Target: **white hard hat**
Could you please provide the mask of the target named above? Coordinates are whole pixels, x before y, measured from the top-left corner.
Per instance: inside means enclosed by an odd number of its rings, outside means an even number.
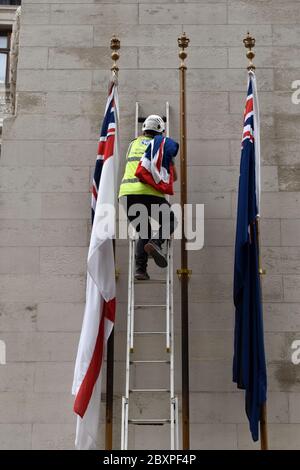
[[[165,128],[165,124],[162,118],[158,115],[149,115],[145,120],[142,126],[142,130],[144,131],[149,130],[155,131],[159,133],[160,133],[164,132]]]

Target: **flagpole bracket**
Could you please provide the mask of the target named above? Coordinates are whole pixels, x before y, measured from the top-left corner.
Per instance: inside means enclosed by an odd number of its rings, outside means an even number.
[[[192,274],[192,270],[188,269],[177,269],[177,275],[179,280],[181,280],[182,276],[183,276],[187,275],[188,277],[189,278],[190,278]]]
[[[117,268],[115,270],[115,278],[117,282],[120,276],[121,271],[119,270],[121,269]]]

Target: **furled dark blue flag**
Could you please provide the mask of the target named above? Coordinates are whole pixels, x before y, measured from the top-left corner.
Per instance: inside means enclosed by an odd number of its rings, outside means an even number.
[[[255,76],[252,70],[249,75],[247,99],[244,116],[244,124],[240,167],[235,252],[234,279],[235,329],[233,367],[233,381],[237,383],[238,388],[245,389],[245,407],[253,440],[257,442],[259,435],[259,426],[261,407],[266,400],[267,380],[264,347],[263,318],[259,268],[258,239],[256,220],[259,215],[260,191],[259,119]]]

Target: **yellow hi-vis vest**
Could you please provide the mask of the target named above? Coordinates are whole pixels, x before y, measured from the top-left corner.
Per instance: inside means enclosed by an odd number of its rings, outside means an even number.
[[[126,165],[124,175],[120,186],[119,197],[129,195],[152,195],[162,197],[164,197],[164,193],[160,192],[151,186],[147,184],[141,182],[135,175],[136,170],[138,166],[139,162],[145,151],[151,139],[151,137],[140,136],[132,141],[128,149],[126,157]]]

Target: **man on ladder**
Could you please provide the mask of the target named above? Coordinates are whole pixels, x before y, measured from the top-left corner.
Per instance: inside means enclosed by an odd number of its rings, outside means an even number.
[[[174,159],[178,150],[178,144],[171,139],[163,137],[165,126],[163,119],[157,115],[150,115],[144,121],[142,127],[143,134],[132,141],[129,146],[126,157],[126,165],[124,175],[120,187],[119,196],[126,207],[128,219],[139,234],[136,250],[136,264],[135,279],[140,280],[150,280],[147,270],[148,256],[152,256],[156,264],[163,269],[167,266],[167,260],[161,248],[165,239],[164,234],[171,236],[175,228],[175,217],[165,196],[166,193],[173,194],[172,183],[178,179]],[[133,206],[141,204],[148,214],[141,223],[134,223],[137,216],[130,211]],[[153,233],[150,222],[150,216],[156,219],[159,225],[158,232]],[[145,211],[140,211],[141,215]]]

